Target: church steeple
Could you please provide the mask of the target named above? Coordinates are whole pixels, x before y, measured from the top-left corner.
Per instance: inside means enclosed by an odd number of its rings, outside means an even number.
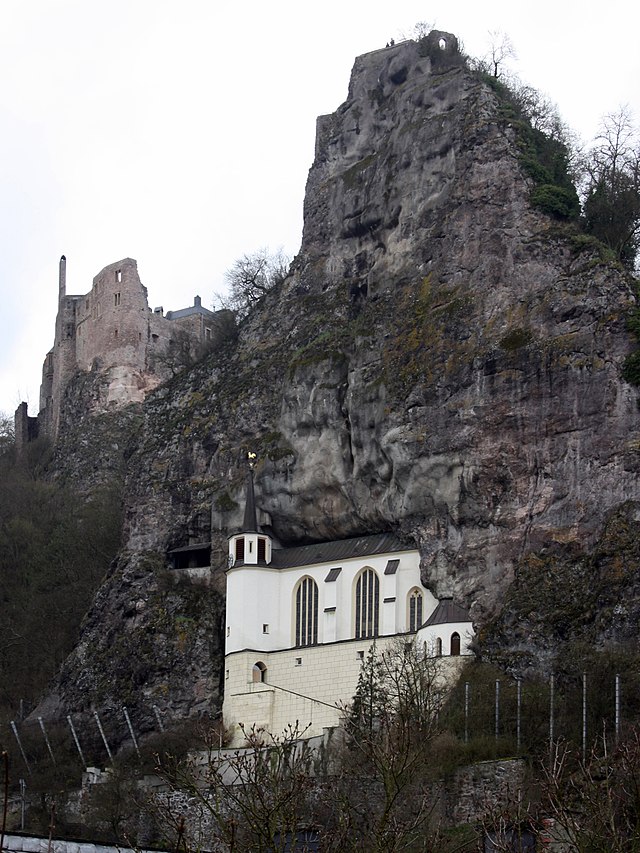
[[[245,509],[242,530],[244,532],[258,532],[257,520],[256,513],[253,474],[253,467],[250,461],[246,479],[246,486]]]
[[[271,563],[272,540],[269,536],[260,532],[258,528],[253,475],[253,471],[257,454],[249,452],[247,457],[249,464],[246,479],[245,509],[242,526],[239,532],[229,538],[229,550],[228,565],[230,569],[236,566],[265,566]]]

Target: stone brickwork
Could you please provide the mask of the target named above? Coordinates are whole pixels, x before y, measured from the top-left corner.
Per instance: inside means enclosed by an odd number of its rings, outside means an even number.
[[[36,438],[38,433],[38,423],[37,418],[28,416],[28,403],[22,402],[18,407],[15,413],[15,436],[16,448],[18,455],[21,455],[23,449],[26,444]]]
[[[232,745],[240,745],[243,739],[238,723],[264,727],[275,734],[280,734],[288,724],[298,721],[302,729],[309,725],[305,737],[321,735],[324,729],[339,725],[342,706],[351,700],[356,688],[362,661],[366,656],[374,640],[355,639],[346,641],[265,653],[253,650],[247,650],[227,655],[226,660],[223,717],[233,739]],[[459,670],[465,661],[464,657],[442,658],[443,674],[447,680],[457,678]],[[379,637],[374,641],[379,652],[395,647],[403,638],[396,635],[389,637]],[[254,681],[254,665],[259,662],[266,667],[263,681]],[[413,640],[413,635],[407,635],[407,641]]]
[[[202,307],[200,296],[195,297],[193,306],[164,314],[162,308],[151,310],[148,303],[147,290],[139,278],[136,260],[126,258],[107,266],[95,277],[90,291],[81,295],[66,295],[66,257],[61,256],[59,272],[59,296],[53,348],[47,353],[43,366],[37,429],[28,435],[24,426],[32,420],[20,408],[15,415],[21,438],[28,440],[39,432],[55,440],[59,431],[61,406],[66,386],[78,372],[97,371],[105,377],[105,391],[93,408],[98,411],[142,401],[148,392],[204,349],[215,346],[223,321],[233,322],[228,311],[214,312]]]
[[[482,762],[462,768],[455,773],[452,789],[449,793],[450,817],[454,825],[459,825],[477,822],[497,808],[504,808],[518,801],[518,796],[524,786],[526,766],[523,759],[507,759]]]

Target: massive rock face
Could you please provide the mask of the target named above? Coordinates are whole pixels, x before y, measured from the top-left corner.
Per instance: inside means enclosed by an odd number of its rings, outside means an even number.
[[[436,33],[421,43],[407,42],[357,58],[346,102],[332,115],[319,118],[315,161],[308,178],[303,243],[288,279],[251,311],[241,327],[239,340],[154,392],[143,404],[143,425],[129,464],[125,555],[116,579],[108,581],[83,637],[84,657],[72,656],[65,668],[63,702],[91,702],[72,687],[88,662],[85,649],[106,623],[116,634],[130,629],[108,600],[125,582],[128,598],[146,600],[157,588],[157,576],[141,570],[140,554],[213,538],[213,573],[221,577],[226,536],[241,520],[243,457],[248,448],[258,453],[255,496],[275,535],[288,544],[392,529],[421,550],[424,582],[438,595],[453,594],[480,620],[497,609],[520,557],[559,542],[588,550],[600,533],[606,513],[638,495],[640,424],[636,391],[621,379],[621,363],[634,345],[624,321],[635,300],[629,277],[601,260],[598,248],[529,205],[531,182],[520,166],[515,132],[501,112],[496,92],[463,66],[452,35]],[[218,652],[198,664],[201,684],[217,685],[221,663]],[[192,706],[180,682],[180,696],[169,687],[156,701],[177,702],[187,714]]]

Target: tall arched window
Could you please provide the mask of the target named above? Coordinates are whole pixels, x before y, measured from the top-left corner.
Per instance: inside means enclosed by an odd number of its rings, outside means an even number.
[[[299,647],[317,644],[318,640],[318,586],[311,577],[305,577],[299,583],[295,592],[295,645]]]
[[[460,655],[460,636],[458,632],[454,632],[451,636],[450,653],[452,656],[456,656]]]
[[[440,637],[436,638],[435,647],[435,653],[437,657],[441,657],[442,655],[442,640]]]
[[[368,568],[363,570],[357,580],[355,592],[355,638],[369,638],[378,636],[379,630],[379,578],[372,569]]]
[[[422,624],[423,618],[423,597],[422,592],[417,588],[415,588],[410,591],[408,599],[408,619],[409,631],[414,632],[418,630]]]

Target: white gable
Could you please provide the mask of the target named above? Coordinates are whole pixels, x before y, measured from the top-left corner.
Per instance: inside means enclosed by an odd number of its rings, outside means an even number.
[[[302,578],[312,578],[317,588],[317,643],[322,644],[351,639],[355,637],[356,584],[363,570],[372,569],[378,581],[379,636],[388,636],[409,631],[409,597],[412,590],[418,590],[422,597],[420,625],[436,608],[437,600],[420,582],[419,552],[415,549],[347,558],[337,562],[320,562],[298,567],[278,568],[242,564],[231,567],[227,573],[226,653],[249,649],[272,651],[296,646],[295,623],[295,591]]]

